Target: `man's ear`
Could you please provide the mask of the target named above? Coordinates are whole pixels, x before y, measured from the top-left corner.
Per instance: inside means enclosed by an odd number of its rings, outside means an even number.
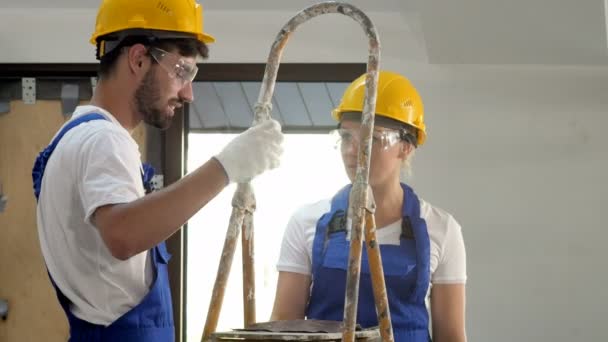
[[[128,52],[127,57],[129,66],[129,70],[130,70],[135,74],[141,73],[143,69],[149,61],[149,57],[147,54],[147,49],[144,45],[140,44],[136,44],[128,48]]]

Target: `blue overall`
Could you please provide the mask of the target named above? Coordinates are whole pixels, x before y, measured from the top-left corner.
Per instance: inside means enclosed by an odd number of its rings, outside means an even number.
[[[168,277],[168,270],[167,266],[170,256],[163,241],[149,252],[155,274],[155,279],[149,292],[140,303],[108,326],[96,325],[80,319],[72,314],[70,307],[70,300],[59,290],[51,276],[51,282],[55,288],[58,299],[68,319],[70,327],[70,342],[84,342],[107,341],[118,342],[122,341],[137,342],[161,342],[174,341],[174,325],[172,311],[172,303]],[[83,115],[69,122],[60,132],[47,148],[40,153],[36,160],[32,173],[35,195],[38,200],[41,188],[42,179],[47,162],[60,140],[66,132],[82,123],[94,120],[107,119],[102,115],[95,113]],[[150,187],[145,185],[150,181],[154,170],[145,164],[142,174],[142,179],[145,189]]]
[[[430,243],[426,222],[420,216],[420,201],[409,185],[401,184],[404,191],[403,221],[400,245],[379,245],[381,253],[390,312],[395,341],[404,342],[426,342],[430,341],[429,330],[429,319],[425,302],[425,298],[430,282]],[[351,184],[338,192],[332,199],[330,212],[322,215],[317,224],[312,253],[312,285],[311,294],[307,309],[307,318],[312,319],[343,321],[343,315],[350,243],[346,238],[346,214]],[[365,328],[378,325],[367,253],[364,247],[362,254],[359,295],[358,302],[357,323]]]

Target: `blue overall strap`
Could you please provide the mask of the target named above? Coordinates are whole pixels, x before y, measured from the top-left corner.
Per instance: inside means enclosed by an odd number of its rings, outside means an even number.
[[[417,269],[416,286],[410,297],[412,301],[424,302],[430,281],[430,239],[425,220],[421,217],[420,208],[420,202],[418,197],[415,193],[412,188],[407,185],[402,183],[405,201],[403,209],[403,217],[408,216],[412,224],[412,228],[413,232],[416,249],[416,259]]]
[[[77,126],[83,123],[94,120],[109,120],[101,114],[95,113],[89,113],[81,116],[67,123],[61,130],[53,140],[49,146],[47,146],[37,157],[32,172],[34,194],[37,200],[38,199],[41,189],[42,178],[48,161],[51,155],[59,142],[68,131]]]
[[[336,193],[332,199],[330,211],[321,216],[317,223],[317,229],[327,229],[330,222],[334,217],[338,211],[342,211],[343,216],[347,214],[349,195],[353,184],[348,184]],[[326,239],[320,240],[316,243],[313,242],[312,261],[312,274],[314,275],[322,264],[324,252],[323,252],[328,232],[326,231],[321,232]],[[314,256],[319,256],[318,258]]]
[[[155,174],[155,170],[153,166],[151,164],[147,163],[142,163],[142,175],[141,173],[144,189],[146,194],[148,194],[156,190],[158,190],[153,187],[153,183],[152,181]]]

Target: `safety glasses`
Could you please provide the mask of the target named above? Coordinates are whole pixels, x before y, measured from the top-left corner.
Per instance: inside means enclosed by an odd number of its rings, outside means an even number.
[[[181,56],[152,46],[149,50],[150,54],[159,65],[173,78],[178,80],[182,85],[193,81],[198,71],[198,68],[195,63],[185,61]]]
[[[401,140],[401,135],[399,131],[386,129],[384,130],[374,130],[372,134],[372,146],[379,148],[382,150],[386,150]],[[336,142],[336,148],[344,148],[353,144],[358,147],[361,141],[360,132],[358,129],[350,129],[341,128],[330,131],[330,133],[334,138]]]

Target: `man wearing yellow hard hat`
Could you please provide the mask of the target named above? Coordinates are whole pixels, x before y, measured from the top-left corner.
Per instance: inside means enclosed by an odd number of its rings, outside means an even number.
[[[432,337],[434,341],[462,342],[466,340],[464,323],[465,305],[466,255],[460,226],[451,215],[418,197],[411,187],[402,182],[405,174],[409,173],[414,150],[423,145],[426,139],[426,127],[424,122],[423,103],[417,91],[405,77],[389,71],[381,71],[379,75],[374,129],[373,133],[369,181],[376,204],[375,219],[378,227],[377,236],[380,248],[395,341],[406,342],[427,342],[431,339],[430,324],[432,320]],[[342,321],[343,315],[349,248],[349,235],[351,223],[347,218],[348,200],[351,186],[349,183],[332,198],[301,207],[291,218],[285,231],[278,263],[279,276],[272,320],[310,319]],[[338,107],[333,111],[332,116],[340,124],[335,132],[346,172],[351,182],[355,179],[360,138],[360,123],[363,110],[366,75],[362,75],[348,86]],[[365,248],[362,256],[357,321],[363,328],[378,325],[367,255]],[[427,305],[430,295],[430,320]]]
[[[203,30],[203,9],[193,0],[102,0],[91,41],[97,48],[96,56],[100,60],[99,80],[89,105],[77,107],[72,116],[37,159],[32,173],[37,206],[38,228],[42,252],[53,285],[70,324],[70,341],[174,341],[174,332],[171,297],[167,270],[168,254],[164,241],[231,182],[244,182],[267,170],[278,166],[282,150],[281,126],[273,119],[250,129],[238,136],[213,158],[181,180],[164,189],[145,195],[150,173],[141,164],[138,146],[130,134],[141,121],[164,130],[170,125],[175,110],[193,100],[192,82],[197,72],[196,60],[207,57],[209,44],[215,39]]]

